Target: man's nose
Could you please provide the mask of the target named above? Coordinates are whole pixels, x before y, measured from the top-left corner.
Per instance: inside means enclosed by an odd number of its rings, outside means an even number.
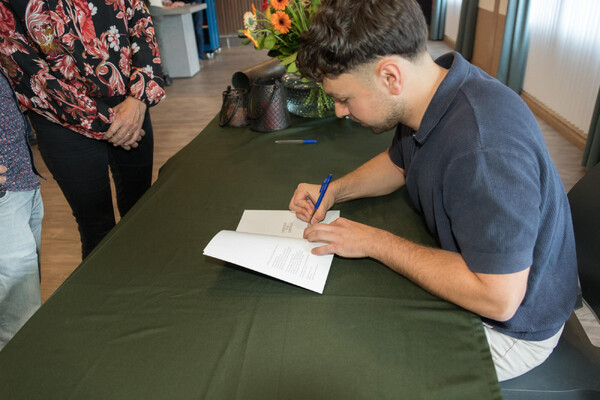
[[[342,118],[347,116],[348,114],[349,116],[349,111],[347,107],[337,102],[336,101],[334,105],[335,109],[335,113],[338,118]]]

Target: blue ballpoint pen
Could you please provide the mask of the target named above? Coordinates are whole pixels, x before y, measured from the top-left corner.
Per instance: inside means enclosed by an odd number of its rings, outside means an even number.
[[[276,140],[275,143],[278,144],[308,144],[317,143],[317,140],[313,139],[309,139],[301,140],[303,139],[298,139],[296,140]]]
[[[333,174],[329,174],[325,179],[322,184],[320,188],[320,194],[318,199],[315,205],[315,208],[311,217],[309,221],[309,225],[310,224],[317,210],[320,205],[323,198],[330,182]]]

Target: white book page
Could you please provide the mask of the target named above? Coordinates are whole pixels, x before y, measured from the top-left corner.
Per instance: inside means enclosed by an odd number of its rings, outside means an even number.
[[[289,211],[271,210],[246,210],[238,226],[237,231],[220,231],[209,243],[204,250],[205,255],[223,260],[267,275],[315,292],[322,294],[333,258],[333,254],[318,256],[311,253],[311,249],[321,244],[311,243],[302,238],[302,234],[307,225]],[[325,221],[331,222],[340,216],[339,211],[329,211]]]
[[[318,293],[322,294],[332,260],[334,255],[317,256],[310,253],[313,244],[303,239],[298,239],[263,235],[232,231],[221,231],[213,238],[204,250],[204,254],[216,258],[239,265],[264,274],[293,284]]]
[[[266,235],[297,238],[303,238],[303,232],[309,224],[297,218],[294,213],[288,210],[245,210],[235,231],[242,232],[253,233]],[[340,216],[339,210],[332,210],[327,212],[326,216],[323,223],[331,223]]]

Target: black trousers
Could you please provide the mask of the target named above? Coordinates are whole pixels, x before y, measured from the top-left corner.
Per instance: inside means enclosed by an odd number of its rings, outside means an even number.
[[[136,149],[126,150],[120,147],[115,147],[107,141],[88,138],[52,122],[34,112],[29,112],[29,118],[37,134],[39,150],[46,165],[61,189],[71,208],[78,225],[82,246],[82,255],[84,259],[115,225],[115,220],[109,176],[109,166],[115,183],[118,211],[122,218],[151,185],[153,158],[153,133],[148,109],[142,126],[146,133]]]

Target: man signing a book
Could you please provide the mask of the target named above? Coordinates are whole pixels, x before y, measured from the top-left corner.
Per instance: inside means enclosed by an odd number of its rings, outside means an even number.
[[[326,92],[334,98],[337,116],[350,118],[377,133],[397,129],[393,141],[388,149],[340,179],[332,181],[316,213],[312,216],[320,185],[302,183],[297,187],[289,206],[301,220],[313,222],[303,233],[309,241],[327,243],[313,250],[314,254],[335,254],[345,257],[372,257],[432,293],[481,316],[498,376],[501,381],[521,375],[543,362],[558,343],[565,322],[571,314],[576,300],[577,274],[574,238],[568,200],[535,118],[517,94],[454,52],[433,61],[426,48],[427,27],[421,10],[414,0],[331,0],[323,2],[301,42],[297,62],[302,76],[321,82]],[[319,223],[334,204],[359,198],[386,195],[405,186],[416,209],[423,214],[429,230],[438,238],[441,249],[427,248],[377,228],[341,218],[328,225]]]

